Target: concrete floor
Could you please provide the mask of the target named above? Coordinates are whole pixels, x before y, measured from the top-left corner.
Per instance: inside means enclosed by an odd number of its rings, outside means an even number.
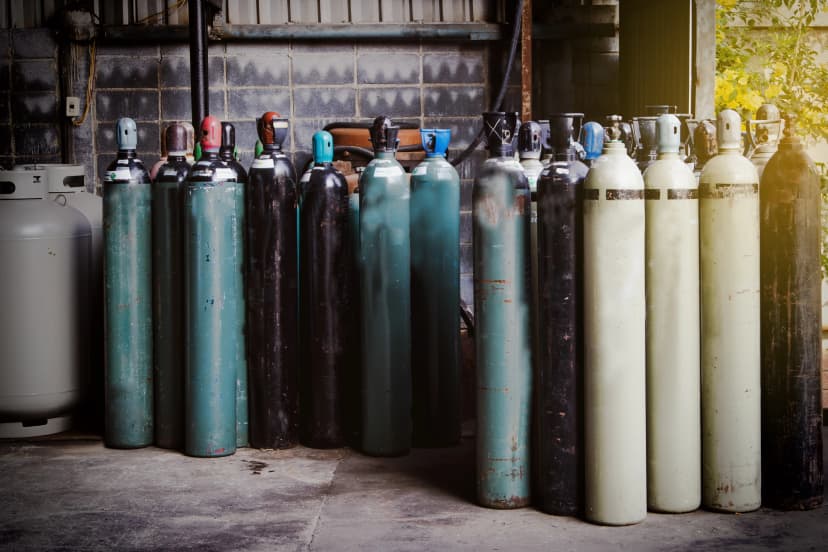
[[[466,438],[458,448],[438,450],[415,450],[410,456],[392,459],[369,458],[346,449],[323,451],[301,448],[284,451],[241,450],[234,456],[209,460],[189,458],[178,453],[152,447],[129,451],[105,449],[99,439],[68,435],[41,441],[0,443],[0,550],[266,550],[352,550],[357,551],[436,550],[691,550],[695,552],[727,550],[825,550],[828,545],[828,505],[809,512],[779,512],[764,509],[745,515],[724,515],[702,511],[681,515],[651,514],[638,526],[616,528],[595,526],[576,519],[549,516],[529,508],[510,511],[489,510],[474,505],[473,441]]]

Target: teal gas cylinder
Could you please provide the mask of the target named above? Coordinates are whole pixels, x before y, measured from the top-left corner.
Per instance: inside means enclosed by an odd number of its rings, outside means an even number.
[[[134,448],[150,445],[153,441],[153,346],[152,307],[152,189],[148,173],[143,164],[136,156],[137,126],[131,118],[120,118],[116,124],[117,158],[106,170],[103,182],[105,344],[105,445],[116,448]]]
[[[181,215],[182,211],[182,196],[190,166],[186,159],[187,129],[179,123],[174,123],[165,128],[165,140],[168,150],[166,162],[158,168],[153,186],[153,273],[154,337],[155,427],[155,445],[165,448],[182,448],[184,436],[184,317]]]
[[[185,453],[192,456],[206,457],[225,456],[235,452],[237,445],[237,377],[245,365],[243,264],[244,252],[244,189],[235,170],[219,158],[221,126],[217,118],[208,115],[202,123],[202,156],[190,169],[183,197],[185,306]]]
[[[490,156],[481,167],[473,189],[473,223],[477,384],[477,421],[476,472],[477,500],[481,505],[494,508],[515,508],[528,505],[530,497],[530,460],[529,456],[531,387],[531,338],[529,238],[530,193],[527,179],[520,164],[514,159],[514,140],[518,125],[516,113],[491,112],[482,114]]]
[[[611,116],[604,150],[588,173],[584,186],[584,320],[585,366],[584,370],[585,440],[585,516],[590,522],[611,525],[625,525],[642,522],[647,512],[645,384],[645,214],[643,178],[621,139],[620,116]]]
[[[411,445],[411,327],[409,203],[410,196],[408,180],[401,165],[395,159],[398,128],[386,117],[377,117],[371,129],[371,138],[375,156],[360,177],[360,253],[361,263],[360,286],[362,313],[362,367],[361,376],[362,394],[362,451],[373,455],[397,455],[407,453]]]
[[[674,513],[691,511],[699,507],[701,487],[700,383],[698,189],[695,177],[679,152],[681,144],[680,121],[675,115],[667,114],[657,118],[655,139],[658,150],[657,157],[644,172],[646,216],[647,374],[647,423],[648,505],[651,510]]]
[[[412,337],[417,343],[412,349],[413,419],[413,438],[415,446],[450,446],[460,441],[460,382],[459,271],[460,181],[458,173],[445,157],[450,139],[450,129],[421,129],[421,136],[426,159],[412,170],[410,215],[411,219]]]
[[[761,501],[760,361],[760,261],[758,177],[755,166],[741,154],[741,119],[734,110],[723,110],[718,117],[717,132],[719,153],[706,163],[701,174],[699,188],[701,300],[702,426],[702,503],[707,508],[730,512],[744,512],[758,509]]]

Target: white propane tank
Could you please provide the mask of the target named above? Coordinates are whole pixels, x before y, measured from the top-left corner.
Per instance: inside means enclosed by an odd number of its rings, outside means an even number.
[[[72,411],[82,396],[87,350],[84,332],[91,230],[88,221],[79,211],[64,208],[51,201],[46,201],[46,170],[17,170],[0,172],[0,311],[0,438],[19,438],[56,433],[70,428]]]
[[[646,477],[645,354],[645,213],[643,177],[620,139],[620,116],[612,116],[608,133],[610,140],[588,173],[584,187],[584,289],[585,397],[585,516],[591,522],[610,525],[626,525],[640,522],[646,517],[647,505]]]
[[[675,513],[691,511],[699,507],[701,496],[700,374],[699,243],[698,185],[694,174],[679,154],[680,140],[680,121],[675,115],[667,114],[659,117],[656,123],[657,160],[651,163],[643,175],[646,201],[647,393],[647,428],[648,506],[651,510]]]
[[[726,512],[744,512],[758,509],[761,499],[760,367],[760,307],[759,204],[757,171],[753,164],[740,154],[741,119],[734,110],[724,110],[719,114],[717,128],[719,154],[708,161],[700,176],[700,220],[702,411],[702,499],[705,507]]]

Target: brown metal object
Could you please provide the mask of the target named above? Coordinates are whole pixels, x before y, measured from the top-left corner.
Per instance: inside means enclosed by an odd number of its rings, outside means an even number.
[[[521,121],[528,121],[532,119],[532,0],[524,0],[523,10],[521,16],[522,20],[521,25]]]

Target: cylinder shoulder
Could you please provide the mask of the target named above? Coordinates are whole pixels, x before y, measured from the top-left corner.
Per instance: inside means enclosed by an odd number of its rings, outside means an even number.
[[[605,155],[598,158],[587,174],[585,186],[591,188],[638,189],[642,189],[644,184],[642,175],[634,161],[624,154],[618,155]]]
[[[136,158],[131,158],[127,159],[116,159],[108,166],[103,179],[105,183],[151,184],[151,180],[149,174],[142,161]]]
[[[25,199],[23,200],[6,200],[0,201],[0,240],[7,239],[24,239],[89,235],[91,231],[90,223],[86,216],[79,210],[62,206],[49,199]]]
[[[693,173],[687,165],[679,158],[673,159],[661,159],[654,162],[647,168],[643,175],[645,188],[652,189],[661,189],[674,188],[693,189],[698,188],[698,184]]]
[[[347,194],[347,183],[343,174],[331,165],[327,166],[315,166],[311,169],[306,190],[322,190],[324,189],[342,191],[342,193]]]
[[[745,184],[758,183],[758,174],[755,165],[749,160],[743,156],[738,154],[719,154],[708,161],[705,165],[700,176],[700,184],[713,183]]]
[[[414,169],[411,174],[411,182],[412,188],[432,182],[438,182],[442,185],[454,185],[459,186],[460,179],[457,170],[447,161],[443,157],[427,159],[416,167]]]

